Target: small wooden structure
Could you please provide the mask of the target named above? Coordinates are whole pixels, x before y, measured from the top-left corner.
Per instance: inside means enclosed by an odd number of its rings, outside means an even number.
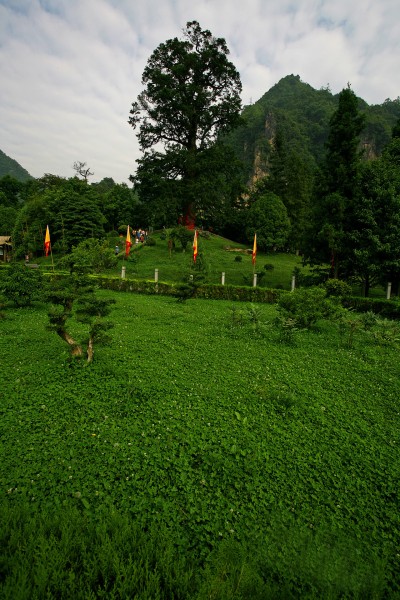
[[[0,261],[9,262],[11,259],[12,250],[11,237],[9,236],[0,236]]]

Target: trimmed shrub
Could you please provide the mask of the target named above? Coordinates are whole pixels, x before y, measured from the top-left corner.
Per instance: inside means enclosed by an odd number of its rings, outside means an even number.
[[[327,296],[346,297],[350,297],[352,290],[350,285],[346,282],[341,280],[335,279],[329,279],[325,282],[324,287],[325,287]]]
[[[279,298],[278,305],[278,309],[283,316],[294,320],[299,328],[310,328],[320,319],[332,317],[337,311],[339,307],[337,302],[336,304],[333,299],[328,298],[324,289],[320,287],[315,287],[311,288],[302,288],[296,289],[292,292],[284,294]]]

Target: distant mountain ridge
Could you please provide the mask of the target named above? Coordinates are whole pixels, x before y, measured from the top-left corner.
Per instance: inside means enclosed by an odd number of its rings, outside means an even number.
[[[14,178],[22,182],[26,181],[33,178],[26,169],[25,169],[15,160],[6,155],[1,149],[0,152],[0,178],[6,175],[9,175]]]
[[[226,140],[233,148],[236,154],[245,164],[247,181],[253,181],[268,173],[270,157],[274,139],[278,130],[287,148],[303,157],[308,164],[316,166],[324,156],[330,118],[338,106],[338,95],[333,95],[328,86],[317,90],[301,80],[299,75],[288,75],[278,82],[255,103],[244,107],[242,114],[245,124],[230,134]],[[400,117],[400,98],[385,101],[382,105],[368,105],[363,99],[358,98],[360,111],[366,114],[366,124],[360,140],[367,159],[379,156],[386,144],[390,141],[392,129]]]

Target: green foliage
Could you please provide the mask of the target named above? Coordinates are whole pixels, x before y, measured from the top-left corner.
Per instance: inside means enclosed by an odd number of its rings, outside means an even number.
[[[6,155],[1,149],[0,151],[0,178],[10,177],[21,182],[24,182],[32,179],[32,176],[15,160]]]
[[[43,281],[41,272],[37,269],[32,269],[20,264],[12,263],[2,275],[0,282],[0,289],[8,300],[12,301],[16,306],[21,307],[30,306],[34,300],[40,299],[43,289]]]
[[[290,225],[286,209],[281,199],[273,193],[256,189],[251,196],[251,202],[250,207],[246,215],[246,234],[249,244],[254,238],[254,234],[257,233],[257,247],[262,251],[270,251],[273,249],[280,249],[284,248],[288,237]]]
[[[362,344],[370,343],[370,338],[373,338],[375,344],[381,346],[391,346],[397,349],[400,341],[400,327],[398,322],[389,319],[377,317],[374,313],[370,311],[362,314],[357,314],[348,310],[342,310],[338,320],[340,334],[345,345],[349,348],[353,348],[356,337]]]
[[[174,225],[179,214],[189,221],[193,221],[194,215],[201,212],[203,218],[216,220],[214,212],[225,214],[227,201],[232,195],[233,184],[237,179],[237,162],[232,151],[222,143],[221,137],[240,123],[241,87],[239,74],[234,66],[228,59],[229,50],[224,39],[214,37],[209,30],[202,30],[197,21],[187,22],[183,40],[171,39],[159,45],[150,56],[142,77],[145,88],[132,105],[129,121],[132,127],[139,129],[137,136],[143,153],[135,177],[131,177],[142,201],[146,203],[148,222],[152,225]]]
[[[318,334],[297,330],[295,347],[280,342],[276,335],[254,335],[246,304],[234,304],[243,314],[243,326],[233,328],[228,317],[232,302],[196,300],[180,305],[169,297],[99,292],[99,298],[117,298],[113,317],[116,331],[110,346],[100,348],[91,369],[81,369],[61,350],[56,336],[45,335],[45,308],[7,309],[7,319],[0,321],[0,351],[2,358],[1,442],[0,479],[3,491],[0,509],[0,558],[2,566],[0,596],[16,598],[43,597],[75,598],[118,597],[178,598],[190,600],[249,598],[395,598],[399,593],[397,549],[399,545],[397,444],[400,388],[397,347],[390,345],[377,346],[373,336],[358,330],[363,342],[349,350],[340,346],[336,326],[323,321]],[[276,306],[255,305],[260,323],[275,321]]]
[[[333,296],[345,298],[349,297],[352,293],[352,289],[350,285],[346,282],[341,280],[335,279],[328,279],[324,284],[327,296]]]
[[[326,156],[321,170],[318,175],[314,191],[310,222],[307,230],[306,257],[312,264],[331,263],[331,277],[345,277],[352,253],[353,242],[351,232],[354,215],[360,195],[360,170],[361,166],[360,137],[366,116],[360,112],[358,100],[353,91],[348,87],[339,94],[338,107],[330,119]]]
[[[373,333],[375,341],[379,344],[385,346],[391,346],[398,347],[400,340],[400,327],[399,323],[388,319],[378,319],[376,322],[375,327],[371,329]]]
[[[80,358],[83,354],[82,342],[76,340],[75,334],[71,334],[70,326],[73,319],[86,326],[87,337],[84,341],[86,345],[87,362],[92,363],[94,354],[94,344],[109,343],[111,339],[105,332],[114,327],[112,323],[104,320],[109,314],[111,310],[111,305],[115,303],[115,299],[100,299],[96,295],[93,283],[87,275],[87,267],[82,267],[79,261],[82,254],[78,253],[78,263],[71,264],[71,274],[60,278],[52,277],[46,299],[50,302],[50,308],[48,312],[49,323],[47,328],[55,333],[68,344],[71,356]]]
[[[343,303],[346,308],[351,308],[355,311],[361,313],[368,313],[372,312],[380,317],[398,320],[400,319],[400,305],[398,301],[378,299],[376,298],[353,297],[344,299]]]
[[[296,345],[296,334],[298,330],[297,323],[296,319],[290,317],[283,314],[278,314],[274,321],[274,324],[278,331],[279,339],[283,343],[291,345]]]
[[[312,288],[299,288],[290,293],[286,293],[281,295],[278,300],[278,310],[285,319],[293,319],[299,328],[309,328],[316,324],[320,319],[331,318],[338,311],[338,305],[332,298],[328,298],[325,289],[318,287]]]
[[[263,267],[264,270],[267,271],[271,271],[275,269],[273,268],[275,268],[273,264],[269,263],[265,263]]]
[[[155,241],[154,237],[148,237],[146,241],[146,245],[151,246],[155,246],[156,244],[156,239]]]
[[[1,235],[7,236],[11,236],[16,221],[17,215],[17,209],[10,206],[3,206],[1,203],[1,197],[0,199],[0,229]]]
[[[172,229],[169,234],[169,239],[174,241],[179,241],[183,251],[185,251],[188,245],[193,239],[194,233],[192,230],[188,230],[185,226],[181,225]]]
[[[242,262],[243,258],[241,255],[237,255],[234,257],[234,261],[237,262]]]
[[[101,240],[89,238],[79,243],[76,247],[73,247],[71,252],[60,260],[58,266],[62,268],[67,268],[70,270],[77,270],[75,269],[90,271],[97,273],[103,272],[116,267],[117,263],[117,258],[114,251],[109,245],[109,240]]]

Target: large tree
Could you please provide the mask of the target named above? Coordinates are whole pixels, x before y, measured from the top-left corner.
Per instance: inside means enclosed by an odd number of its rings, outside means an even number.
[[[257,234],[257,245],[260,250],[267,252],[277,249],[283,249],[287,242],[290,229],[290,222],[286,208],[281,199],[275,194],[264,189],[262,181],[253,191],[249,199],[249,207],[246,213],[246,235],[248,242],[252,241],[256,232]]]
[[[179,214],[192,216],[200,211],[207,212],[216,201],[223,202],[230,196],[229,184],[230,176],[225,181],[221,175],[232,167],[233,157],[221,142],[221,137],[240,123],[241,85],[239,73],[228,59],[229,50],[224,39],[214,37],[209,30],[202,30],[197,21],[187,23],[183,39],[173,38],[159,45],[150,57],[142,77],[142,82],[145,88],[132,105],[129,121],[132,127],[139,129],[137,136],[143,155],[138,161],[137,175],[130,177],[138,189],[141,201],[150,203],[155,225],[158,214],[164,220],[177,218]]]
[[[364,295],[367,296],[370,288],[374,283],[379,282],[385,285],[390,281],[393,293],[398,294],[400,278],[400,138],[394,137],[385,149],[381,158],[364,164],[361,173],[361,193],[355,209],[350,236],[353,251],[350,258],[351,273],[361,280],[363,287]]]
[[[315,187],[308,247],[305,254],[312,264],[331,263],[331,276],[336,278],[348,274],[349,258],[352,253],[351,242],[349,235],[354,217],[354,210],[358,202],[360,191],[360,170],[361,162],[360,137],[364,124],[365,117],[359,110],[357,97],[349,86],[340,93],[338,108],[331,117],[325,158]]]

